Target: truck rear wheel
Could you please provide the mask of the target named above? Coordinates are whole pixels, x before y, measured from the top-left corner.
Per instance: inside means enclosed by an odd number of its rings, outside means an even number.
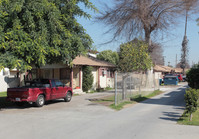
[[[38,107],[42,107],[45,103],[45,99],[43,95],[39,95],[36,102],[36,106]]]
[[[65,102],[70,102],[72,98],[72,93],[71,92],[67,92],[67,93],[64,99]]]

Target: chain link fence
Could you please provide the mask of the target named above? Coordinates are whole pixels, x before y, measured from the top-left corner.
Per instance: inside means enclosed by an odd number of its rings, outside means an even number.
[[[127,100],[131,99],[131,98],[139,95],[143,96],[147,95],[151,93],[155,90],[158,90],[160,86],[159,85],[159,77],[156,77],[155,74],[150,71],[146,72],[148,73],[116,73],[115,76],[115,104],[118,104],[125,100]]]

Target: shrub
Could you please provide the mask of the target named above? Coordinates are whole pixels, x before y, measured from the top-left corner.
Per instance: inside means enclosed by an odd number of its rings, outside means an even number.
[[[192,88],[199,89],[199,64],[197,64],[193,66],[187,73],[187,79],[188,85]]]
[[[190,121],[192,121],[192,113],[196,111],[197,109],[198,104],[199,92],[198,90],[189,88],[189,89],[186,90],[185,99],[186,105],[186,109],[185,109],[187,114],[188,112],[190,115]]]
[[[88,92],[88,90],[92,88],[93,80],[92,67],[88,66],[84,66],[83,69],[83,82],[82,87],[84,92]]]

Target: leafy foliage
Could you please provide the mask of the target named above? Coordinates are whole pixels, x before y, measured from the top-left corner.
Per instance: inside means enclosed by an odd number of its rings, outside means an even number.
[[[191,88],[198,89],[199,89],[199,64],[194,65],[189,71],[188,71],[186,75],[188,83],[188,84]]]
[[[64,62],[68,61],[69,63],[73,59],[83,51],[90,48],[92,41],[89,35],[85,33],[84,28],[79,24],[75,18],[78,16],[82,16],[86,18],[92,18],[89,14],[83,11],[78,5],[80,2],[84,4],[86,8],[92,9],[96,10],[96,9],[89,0],[33,0],[1,0],[0,3],[0,68],[4,67],[13,68],[15,67],[23,69],[30,69],[32,64],[34,64],[38,67],[47,63]]]
[[[113,52],[112,50],[106,50],[101,52],[100,52],[98,56],[97,54],[97,57],[98,59],[106,61],[111,63],[115,65],[117,65],[119,61],[119,56],[117,52]]]
[[[146,45],[143,41],[139,41],[136,43],[129,43],[123,44],[120,46],[119,59],[119,67],[122,72],[127,72],[138,71],[150,69],[152,65],[152,62],[150,56],[148,52],[148,48],[147,43]]]
[[[88,90],[92,88],[92,86],[94,78],[92,72],[92,67],[88,66],[84,66],[83,69],[83,84],[82,85],[83,91],[88,92]]]
[[[195,89],[190,89],[192,88],[188,89],[187,88],[185,96],[186,108],[186,113],[190,113],[191,114],[197,110],[199,95],[199,91]],[[192,116],[190,119],[191,121]]]
[[[185,34],[182,44],[182,48],[181,52],[182,50],[181,58],[181,62],[180,66],[183,70],[183,74],[186,74],[184,72],[185,66],[186,68],[186,63],[189,63],[187,62],[188,50],[188,40],[186,35]]]

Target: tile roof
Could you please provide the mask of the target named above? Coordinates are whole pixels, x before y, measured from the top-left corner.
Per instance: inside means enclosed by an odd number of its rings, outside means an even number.
[[[178,73],[182,73],[183,71],[183,69],[181,68],[175,68],[175,72]]]
[[[95,58],[88,56],[88,57],[80,55],[81,56],[78,56],[74,59],[72,63],[74,64],[72,65],[84,65],[93,66],[108,67],[116,67],[116,65],[110,63],[105,61],[99,60]]]
[[[158,65],[155,65],[154,68],[155,71],[162,72],[170,72],[175,69],[172,68],[167,66]]]
[[[172,68],[167,66],[159,65],[155,65],[154,67],[154,71],[161,72],[170,72],[174,71],[176,73],[182,73],[183,71],[183,69],[179,68]],[[188,69],[185,69],[186,72]]]

